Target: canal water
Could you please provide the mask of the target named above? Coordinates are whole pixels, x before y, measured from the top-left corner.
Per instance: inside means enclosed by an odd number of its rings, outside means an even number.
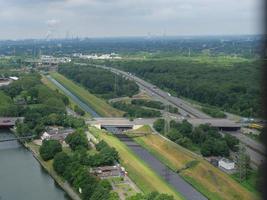
[[[33,157],[32,153],[25,148],[19,143],[16,141],[10,141],[6,142],[0,142],[0,200],[69,200],[66,194],[42,168],[38,161]],[[0,129],[0,139],[5,139],[12,138],[15,136],[8,130],[4,129]]]
[[[135,142],[135,141],[123,134],[122,135],[120,130],[116,128],[106,127],[107,131],[114,133],[116,136],[143,160],[160,176],[166,181],[177,191],[187,200],[206,200],[208,199],[204,196],[183,179],[176,173],[169,169],[165,164],[160,161],[144,148]],[[97,113],[90,107],[79,99],[62,85],[54,79],[52,77],[48,76],[49,79],[55,84],[67,95],[74,101],[81,106],[84,110],[88,112],[94,117],[102,117]]]

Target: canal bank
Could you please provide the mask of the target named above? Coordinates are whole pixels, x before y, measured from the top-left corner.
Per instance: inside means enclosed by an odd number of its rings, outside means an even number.
[[[52,166],[52,161],[47,161],[47,162],[42,160],[39,153],[39,146],[36,145],[32,142],[27,142],[23,140],[19,140],[16,142],[18,142],[29,151],[31,152],[34,158],[38,161],[41,166],[54,180],[59,187],[61,187],[72,200],[81,200],[81,199],[78,194],[74,191],[67,181],[64,180],[59,176],[57,174],[54,170]],[[16,133],[15,129],[11,128],[13,129],[10,129],[15,136],[19,136]],[[50,164],[48,163],[50,162]]]
[[[125,136],[121,137],[117,138],[124,143],[126,145],[137,155],[153,170],[162,178],[173,188],[182,195],[185,199],[192,200],[207,200],[207,199],[204,195],[199,192],[181,177],[170,169],[163,163],[161,162],[154,156],[141,146],[129,138],[125,138]],[[59,87],[62,91],[67,92],[66,94],[79,104],[81,104],[81,106],[85,111],[89,112],[93,109],[92,108],[82,102],[74,95],[61,84],[51,77],[49,77],[50,81],[51,81]],[[120,135],[117,133],[120,132],[117,128],[108,128],[107,131],[112,133],[116,135]],[[97,117],[101,117],[100,115],[93,110],[92,115],[92,116]],[[75,98],[72,97],[74,96]]]
[[[59,176],[57,174],[54,170],[52,166],[52,161],[50,161],[50,163],[43,161],[40,156],[39,153],[37,145],[36,145],[31,142],[27,143],[24,143],[24,146],[32,153],[34,157],[40,164],[43,168],[55,181],[68,195],[72,200],[81,200],[81,199],[78,194],[74,191],[67,181],[64,180]]]
[[[68,200],[70,199],[67,195],[48,173],[44,169],[34,157],[32,153],[17,141],[9,141],[0,143],[0,158],[1,162],[0,169],[0,194],[1,200],[30,200],[34,199],[43,200]],[[0,139],[14,138],[14,136],[10,130],[6,129],[0,129]]]

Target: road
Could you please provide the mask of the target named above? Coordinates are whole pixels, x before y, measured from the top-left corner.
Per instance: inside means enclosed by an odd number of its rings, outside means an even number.
[[[264,145],[258,142],[257,142],[241,133],[242,132],[228,132],[228,134],[230,134],[238,138],[242,143],[246,145],[246,151],[250,157],[252,164],[253,167],[256,167],[260,165],[266,158],[266,154]]]
[[[178,174],[174,172],[170,169],[164,164],[162,163],[155,157],[145,149],[136,143],[132,140],[128,140],[128,141],[120,137],[119,137],[121,141],[122,141],[138,155],[144,162],[160,176],[164,179],[178,192],[182,194],[187,200],[206,200],[208,199],[201,194],[201,193],[196,190],[188,183],[181,178]],[[50,80],[58,87],[68,96],[74,101],[81,106],[81,108],[88,112],[95,117],[100,117],[100,115],[98,114],[93,110],[86,104],[84,103],[66,88],[50,76],[48,76],[49,81]],[[108,131],[115,133],[118,133],[120,130],[116,128],[110,128]],[[141,120],[143,119],[138,119]]]
[[[168,102],[168,103],[177,107],[180,108],[180,113],[185,116],[189,116],[199,118],[211,118],[211,117],[204,113],[192,107],[188,103],[181,99],[180,98],[171,96],[170,94],[160,89],[154,85],[143,80],[129,73],[113,68],[100,65],[93,65],[96,67],[111,71],[112,72],[116,74],[121,75],[126,78],[132,80],[133,80],[139,85],[140,89],[142,89],[152,96],[155,96],[163,101]]]
[[[127,72],[125,72],[115,68],[98,65],[93,65],[96,67],[111,71],[116,74],[121,75],[126,78],[135,81],[139,85],[140,89],[144,90],[151,96],[156,97],[160,101],[166,104],[167,103],[178,107],[181,115],[188,120],[194,121],[195,120],[202,120],[203,122],[206,120],[217,120],[212,118],[204,113],[194,108],[189,104],[183,100],[179,98],[170,96],[167,92],[165,92],[158,88],[154,85],[143,80]],[[248,137],[240,133],[235,131],[230,133],[235,136],[239,139],[241,143],[245,144],[247,152],[249,155],[253,164],[259,166],[262,162],[262,160],[265,160],[265,156],[263,154],[264,150],[263,145],[259,144],[259,143],[252,140]],[[228,119],[222,121],[229,123],[229,122],[236,123],[233,121]]]

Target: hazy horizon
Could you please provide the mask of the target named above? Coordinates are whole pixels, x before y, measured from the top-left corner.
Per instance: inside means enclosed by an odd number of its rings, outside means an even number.
[[[25,39],[34,38],[38,39],[53,38],[90,37],[88,38],[101,37],[127,37],[132,36],[136,37],[141,36],[181,36],[208,35],[242,35],[259,34],[263,33],[262,26],[262,21],[263,11],[262,0],[244,0],[240,1],[236,0],[186,0],[125,0],[53,0],[0,0],[0,24],[1,28],[0,37],[1,40],[12,39]]]

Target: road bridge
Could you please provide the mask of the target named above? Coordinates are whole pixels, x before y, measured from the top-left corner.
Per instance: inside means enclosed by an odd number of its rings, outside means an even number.
[[[0,117],[0,128],[9,128],[15,126],[17,120],[18,121],[22,121],[25,119],[22,117]]]
[[[22,137],[11,138],[5,139],[1,139],[0,142],[14,141],[17,140],[27,139],[31,139],[35,137],[36,136],[24,136]]]
[[[126,118],[94,118],[91,120],[87,120],[86,123],[95,126],[99,128],[101,128],[104,126],[110,126],[120,128],[127,128],[131,127],[135,129],[144,125],[153,125],[153,123],[159,118],[139,118],[132,120],[132,121]],[[213,127],[215,127],[221,130],[226,131],[236,131],[240,129],[241,125],[230,120],[226,119],[218,119],[212,118],[206,119],[190,118],[185,119],[194,126],[198,126],[201,124],[208,124]],[[185,118],[181,118],[175,117],[177,118],[173,118],[173,120],[180,122]]]

